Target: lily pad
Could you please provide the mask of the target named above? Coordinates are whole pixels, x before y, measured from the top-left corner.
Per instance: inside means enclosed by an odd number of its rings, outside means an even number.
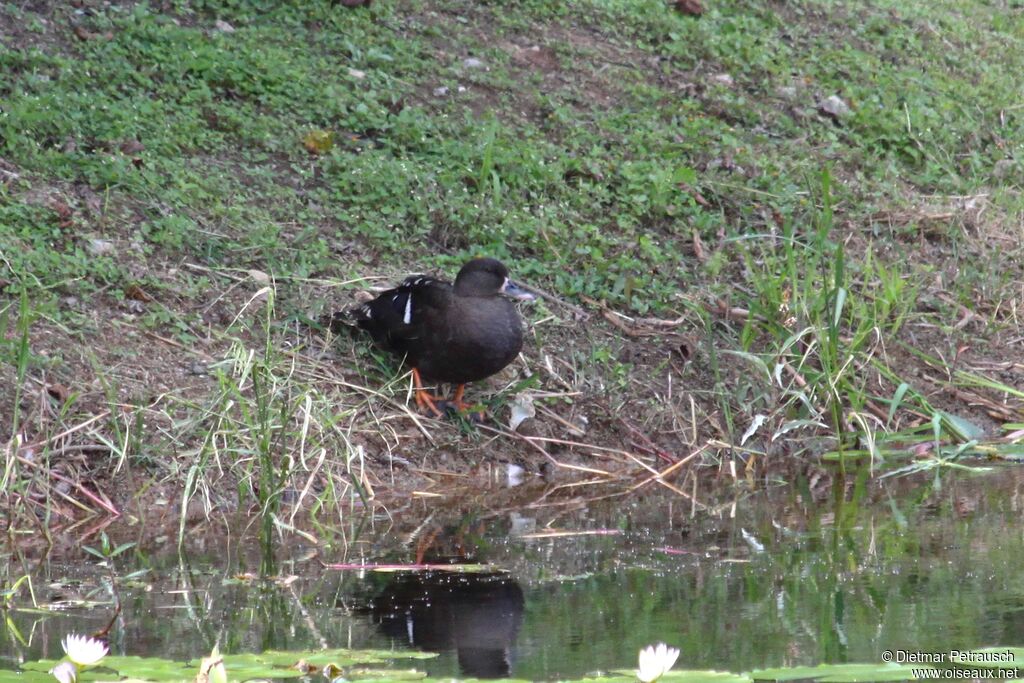
[[[398,653],[388,650],[359,650],[336,649],[312,652],[267,651],[262,653],[223,655],[223,662],[229,681],[297,678],[307,675],[308,665],[321,669],[329,665],[344,670],[345,677],[351,680],[417,680],[425,677],[425,673],[412,670],[390,670],[372,665],[386,665],[396,660],[425,659],[436,657],[433,653]],[[200,658],[184,663],[155,657],[117,656],[112,655],[104,658],[100,666],[87,670],[79,676],[80,683],[126,678],[157,683],[173,681],[194,681],[200,666]],[[15,681],[34,683],[53,682],[48,671],[57,663],[54,659],[23,663],[21,672],[0,671],[0,683]],[[297,667],[298,662],[305,662],[306,668]]]
[[[752,683],[753,679],[749,675],[711,670],[670,670],[658,679],[659,683]],[[618,670],[613,673],[625,676],[627,680],[636,682],[636,670]],[[617,680],[601,678],[600,681]]]
[[[960,667],[969,668],[999,668],[1006,669],[1015,668],[1019,669],[1024,667],[1024,648],[1018,647],[990,647],[975,650],[950,653],[950,664]],[[954,654],[960,655],[954,658]]]
[[[754,681],[786,681],[811,679],[824,683],[856,683],[862,681],[886,682],[893,681],[915,680],[921,676],[915,676],[914,672],[934,668],[922,665],[909,666],[892,663],[884,664],[825,664],[813,667],[809,666],[756,670],[749,673]]]

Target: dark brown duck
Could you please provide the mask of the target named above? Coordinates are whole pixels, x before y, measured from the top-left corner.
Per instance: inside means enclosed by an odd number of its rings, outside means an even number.
[[[412,369],[418,404],[437,415],[442,414],[433,401],[439,400],[423,389],[422,378],[458,385],[453,402],[458,410],[466,409],[462,399],[465,383],[481,380],[500,371],[518,355],[523,345],[522,321],[511,299],[531,300],[534,296],[510,281],[508,270],[500,261],[492,258],[475,258],[466,263],[459,272],[454,283],[422,275],[409,276],[397,287],[383,292],[374,299],[340,314],[368,332],[379,346],[398,355],[403,355]]]

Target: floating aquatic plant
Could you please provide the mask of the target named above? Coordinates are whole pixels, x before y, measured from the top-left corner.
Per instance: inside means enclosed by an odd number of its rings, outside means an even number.
[[[61,683],[76,683],[78,675],[83,669],[97,665],[108,653],[108,647],[103,641],[83,635],[69,634],[61,641],[67,659],[53,667],[49,672]]]
[[[675,663],[680,653],[679,649],[670,647],[663,643],[649,646],[640,650],[639,655],[639,666],[636,677],[643,683],[653,683],[670,670]]]

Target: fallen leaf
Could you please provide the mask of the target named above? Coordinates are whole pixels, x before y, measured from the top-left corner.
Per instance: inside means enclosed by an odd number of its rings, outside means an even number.
[[[100,238],[94,238],[87,241],[86,248],[91,255],[96,256],[102,256],[114,253],[116,248],[113,241]]]
[[[98,37],[98,34],[89,30],[82,26],[75,26],[73,30],[75,36],[84,41],[90,40]]]
[[[258,284],[265,287],[271,283],[271,277],[262,271],[254,269],[248,270],[248,275]]]
[[[758,429],[762,426],[767,419],[767,416],[763,414],[756,414],[754,417],[750,425],[740,439],[740,446],[744,445],[747,440],[756,433]]]
[[[73,225],[73,211],[69,205],[60,199],[54,198],[49,205],[52,210],[57,214],[58,222],[59,227],[67,229]]]
[[[122,142],[119,147],[122,153],[129,155],[135,155],[141,152],[145,149],[144,145],[136,139],[130,139]]]
[[[333,148],[334,144],[334,133],[331,131],[319,129],[308,132],[303,140],[303,143],[309,153],[316,155],[322,154]]]
[[[708,259],[703,243],[698,231],[694,228],[693,235],[693,247],[696,258],[702,263],[707,263]]]
[[[114,37],[112,32],[99,33],[90,30],[80,25],[73,28],[73,32],[80,40],[85,41],[100,39],[110,40]]]
[[[699,16],[703,14],[703,7],[700,0],[674,0],[673,5],[676,10],[683,14],[691,16]]]
[[[124,290],[125,296],[136,301],[147,302],[153,302],[153,297],[146,292],[137,284],[134,283],[127,286]]]
[[[711,206],[710,202],[698,191],[686,183],[679,183],[679,189],[690,195],[698,205],[707,208]]]
[[[511,412],[509,422],[510,429],[514,431],[526,420],[536,416],[536,410],[533,404],[533,399],[532,395],[525,393],[520,393],[514,397],[510,404]]]
[[[45,388],[48,395],[54,399],[61,404],[65,404],[70,396],[70,390],[65,385],[58,383],[48,383]]]
[[[838,120],[850,114],[851,110],[849,105],[843,99],[836,95],[832,95],[818,103],[818,111],[834,120]]]

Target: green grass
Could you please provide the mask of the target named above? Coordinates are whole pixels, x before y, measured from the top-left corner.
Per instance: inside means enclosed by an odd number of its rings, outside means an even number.
[[[111,417],[87,434],[109,447],[110,464],[188,483],[185,494],[212,501],[220,472],[230,472],[238,501],[280,521],[282,492],[316,485],[320,507],[367,488],[353,473],[352,429],[380,429],[364,412],[381,396],[352,389],[389,386],[390,371],[361,365],[358,380],[324,384],[338,369],[279,348],[284,343],[308,344],[295,325],[348,300],[332,283],[430,269],[452,272],[471,253],[507,259],[517,276],[567,301],[596,300],[629,317],[688,318],[681,331],[699,336],[700,355],[680,376],[679,410],[703,419],[701,437],[737,443],[752,424],[757,452],[774,453],[773,433],[808,451],[860,452],[879,435],[929,423],[939,410],[971,412],[960,398],[934,402],[935,382],[916,378],[923,361],[898,344],[929,354],[970,344],[979,367],[1003,361],[1019,307],[1024,131],[1024,18],[982,2],[882,2],[869,7],[836,0],[712,3],[700,19],[675,14],[662,0],[475,2],[401,0],[352,11],[323,2],[179,1],[162,14],[151,4],[117,4],[80,13],[62,5],[0,10],[0,292],[8,378],[18,386],[0,425],[5,441],[23,428],[21,391],[27,376],[40,388],[52,374],[78,390],[103,385],[97,402],[80,397],[61,424],[110,408]],[[629,340],[613,328],[573,325],[555,305],[534,332],[549,354],[585,364],[571,383],[577,398],[550,398],[550,406],[576,405],[591,413],[639,404],[655,433],[666,423],[653,382],[672,366],[666,358],[622,361]],[[143,381],[119,379],[115,358],[132,358],[156,338],[221,359],[204,392],[168,390],[153,404]],[[981,383],[951,376],[946,385],[1010,397],[1003,420],[1020,411],[1019,386],[980,369]],[[314,441],[342,464],[322,481],[292,459],[312,447],[306,420],[324,430]],[[272,276],[270,316],[254,316],[248,302]],[[820,99],[841,96],[851,111],[836,121],[817,112]],[[311,133],[333,141],[312,155],[303,144]],[[716,314],[718,301],[749,313],[745,320]],[[160,379],[180,372],[181,360],[150,369]],[[600,397],[611,386],[620,400],[610,407]],[[977,315],[963,328],[963,306]],[[963,444],[953,429],[942,437]]]

